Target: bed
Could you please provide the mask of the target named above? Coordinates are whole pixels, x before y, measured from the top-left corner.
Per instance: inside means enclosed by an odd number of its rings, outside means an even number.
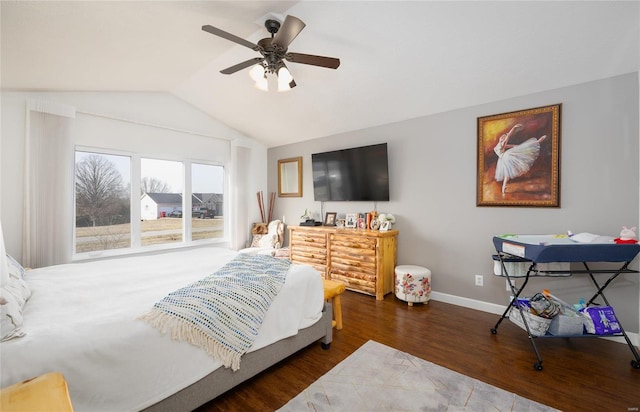
[[[144,256],[136,256],[90,262],[60,265],[26,271],[25,278],[32,295],[24,306],[24,336],[0,343],[1,369],[1,388],[52,371],[59,371],[65,376],[75,411],[192,410],[297,351],[318,340],[326,349],[331,342],[331,307],[324,302],[321,276],[313,268],[303,265],[291,264],[284,285],[269,307],[257,337],[248,352],[242,356],[239,371],[232,371],[201,349],[187,343],[171,339],[139,318],[169,293],[213,273],[239,254],[234,251],[211,246]]]

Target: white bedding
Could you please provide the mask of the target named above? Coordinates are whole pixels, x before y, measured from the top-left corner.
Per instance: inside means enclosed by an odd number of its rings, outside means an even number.
[[[233,258],[238,253],[215,246],[146,256],[130,257],[103,261],[60,265],[28,271],[25,277],[33,295],[24,308],[24,337],[0,343],[1,388],[50,371],[61,371],[67,380],[75,411],[134,411],[150,406],[202,378],[221,365],[203,350],[182,342],[173,341],[137,318],[151,308],[155,302],[177,289],[212,273]],[[318,272],[307,266],[292,264],[284,286],[267,313],[259,334],[250,351],[259,349],[283,338],[295,335],[299,329],[310,326],[320,319],[323,305],[323,286]]]

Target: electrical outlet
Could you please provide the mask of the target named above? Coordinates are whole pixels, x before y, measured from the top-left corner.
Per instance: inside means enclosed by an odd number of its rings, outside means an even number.
[[[483,286],[483,275],[475,275],[475,285],[478,286]]]

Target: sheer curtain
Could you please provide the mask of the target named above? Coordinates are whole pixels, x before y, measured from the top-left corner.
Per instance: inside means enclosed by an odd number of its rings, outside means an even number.
[[[247,247],[246,243],[250,232],[248,205],[250,201],[248,194],[249,184],[249,173],[251,161],[251,149],[243,146],[235,145],[233,153],[233,179],[230,180],[234,183],[230,189],[231,199],[230,209],[235,211],[232,217],[230,235],[230,243],[231,247],[237,250]]]
[[[74,208],[73,201],[74,152],[70,129],[75,113],[75,108],[68,106],[41,100],[28,101],[25,146],[25,178],[23,232],[23,265],[34,268],[69,262],[72,254]]]

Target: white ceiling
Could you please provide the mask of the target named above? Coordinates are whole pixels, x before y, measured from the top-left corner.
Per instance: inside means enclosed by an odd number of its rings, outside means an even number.
[[[639,31],[640,14],[638,1],[614,2],[473,1],[469,2],[397,1],[253,1],[1,1],[0,85],[5,90],[83,91],[167,91],[244,134],[271,147],[369,127],[627,73],[638,71],[640,50]],[[269,35],[262,25],[267,16],[283,17],[290,14],[300,18],[308,25],[290,46],[288,51],[341,58],[341,66],[335,70],[293,63],[287,64],[299,86],[286,93],[262,92],[254,88],[247,69],[232,75],[222,75],[219,71],[260,54],[249,49],[200,30],[207,23],[253,42]]]

